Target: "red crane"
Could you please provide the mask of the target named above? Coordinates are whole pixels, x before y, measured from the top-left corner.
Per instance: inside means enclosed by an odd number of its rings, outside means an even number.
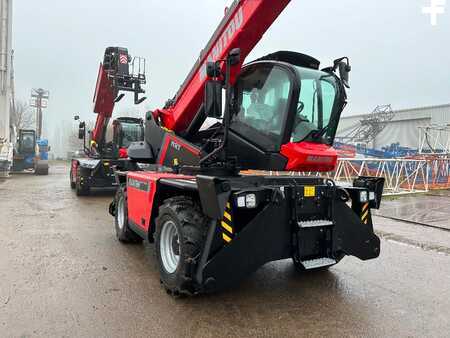
[[[267,262],[290,258],[299,270],[322,269],[336,264],[347,254],[366,260],[376,258],[380,252],[380,239],[374,234],[370,209],[380,207],[384,179],[359,177],[351,187],[339,187],[331,180],[318,177],[242,175],[241,169],[327,171],[335,167],[337,155],[332,146],[341,113],[347,102],[346,90],[350,68],[348,58],[337,59],[331,67],[320,69],[320,62],[311,56],[289,51],[275,52],[243,66],[244,60],[270,26],[291,1],[285,0],[236,0],[230,8],[175,97],[167,102],[166,107],[145,114],[145,141],[133,143],[127,150],[131,163],[146,163],[146,167],[116,171],[116,180],[120,185],[109,211],[115,218],[116,235],[120,241],[138,243],[146,239],[154,243],[162,284],[170,294],[194,294],[228,288]],[[206,128],[200,128],[207,117],[215,117],[218,122]],[[226,100],[221,104],[224,88]]]
[[[108,47],[105,52],[103,63],[100,63],[93,101],[94,105],[93,109],[97,116],[95,126],[90,135],[90,145],[86,148],[86,122],[79,122],[79,138],[84,140],[84,150],[86,157],[81,158],[77,156],[71,160],[70,181],[71,188],[76,190],[77,195],[89,195],[92,188],[105,188],[116,185],[113,168],[121,163],[123,159],[128,157],[127,148],[131,142],[143,140],[143,120],[139,118],[121,117],[116,119],[113,123],[113,137],[111,142],[105,142],[106,131],[116,103],[122,99],[125,94],[120,92],[133,92],[135,104],[143,102],[146,98],[138,96],[144,92],[142,86],[145,82],[145,61],[140,58],[132,59],[126,48],[114,47]],[[74,118],[79,121],[79,115]]]

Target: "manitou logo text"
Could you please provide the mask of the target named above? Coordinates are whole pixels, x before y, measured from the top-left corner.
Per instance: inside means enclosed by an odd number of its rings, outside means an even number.
[[[203,82],[207,75],[207,62],[213,62],[221,58],[223,53],[229,46],[238,29],[242,26],[244,17],[243,16],[243,11],[242,6],[236,14],[227,27],[207,58],[200,71],[200,78]]]
[[[128,179],[128,187],[143,191],[148,192],[150,187],[150,183],[148,182],[143,182],[130,177]]]
[[[311,155],[307,157],[307,161],[311,163],[331,163],[335,160],[334,159],[333,157],[325,156],[317,156]]]

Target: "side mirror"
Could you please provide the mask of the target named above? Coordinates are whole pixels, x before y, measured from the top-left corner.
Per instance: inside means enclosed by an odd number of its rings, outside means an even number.
[[[344,57],[334,61],[334,64],[333,71],[339,70],[339,76],[342,82],[346,88],[350,88],[349,83],[349,74],[351,70],[351,68],[348,57]]]
[[[85,137],[85,122],[80,122],[79,126],[78,137],[80,139],[84,139]]]
[[[83,138],[84,140],[85,134],[85,130],[83,129],[79,129],[78,138],[82,140]]]
[[[233,66],[239,64],[240,62],[241,51],[240,48],[235,48],[230,51],[228,55],[228,59],[231,66]]]
[[[206,116],[216,118],[220,118],[222,115],[222,85],[220,81],[211,80],[206,83],[205,88],[205,110]]]
[[[346,63],[342,61],[339,64],[339,75],[345,87],[350,88],[349,83],[349,74],[351,70],[351,66]]]

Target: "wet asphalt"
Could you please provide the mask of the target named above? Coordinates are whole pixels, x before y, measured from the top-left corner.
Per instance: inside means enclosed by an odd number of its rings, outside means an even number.
[[[234,289],[223,293],[184,299],[172,299],[160,286],[153,244],[123,246],[115,240],[112,219],[106,211],[112,195],[104,193],[78,199],[69,187],[67,165],[53,164],[49,177],[37,177],[31,174],[16,175],[0,184],[0,337],[175,337],[184,336],[207,337],[285,337],[319,336],[336,337],[450,337],[450,232],[382,217],[375,217],[377,232],[383,237],[380,259],[364,262],[348,257],[327,272],[297,273],[289,260],[267,264]],[[403,208],[400,198],[385,204],[387,211],[395,202],[398,208]],[[424,208],[422,204],[412,208],[408,199],[409,214]]]

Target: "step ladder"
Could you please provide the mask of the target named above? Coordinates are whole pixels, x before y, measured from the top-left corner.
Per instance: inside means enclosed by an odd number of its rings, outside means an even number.
[[[318,258],[310,260],[303,261],[301,262],[306,271],[307,270],[317,269],[319,268],[331,266],[337,263],[335,259],[324,257],[320,258]]]

